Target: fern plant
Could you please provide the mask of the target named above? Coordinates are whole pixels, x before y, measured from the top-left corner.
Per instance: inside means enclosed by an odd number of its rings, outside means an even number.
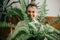
[[[41,23],[34,23],[34,22],[30,22],[27,20],[28,17],[27,17],[27,14],[25,12],[26,9],[25,8],[26,8],[25,4],[23,0],[19,0],[20,4],[21,4],[21,9],[20,9],[23,15],[24,15],[24,21],[22,21],[20,23],[17,24],[17,26],[15,27],[15,29],[12,34],[9,34],[8,38],[7,38],[7,40],[60,40],[59,36],[60,37],[60,31],[47,24],[45,25],[40,24],[42,23],[42,20],[44,19],[44,16],[46,12],[45,7],[46,7],[45,4],[46,4],[46,0],[44,0],[43,6],[41,7],[40,11],[41,10],[42,17],[40,18]],[[15,11],[16,12],[16,11]],[[42,17],[43,17],[43,18]]]
[[[46,9],[46,0],[44,0],[43,4],[40,6],[39,11],[40,9],[39,14],[39,19],[40,23],[43,23],[48,20],[45,18],[45,15],[48,13],[45,13],[49,10]]]
[[[47,24],[48,25],[37,24],[33,22],[28,22],[30,23],[26,22],[22,21],[24,22],[22,22],[18,24],[17,25],[15,29],[12,34],[9,35],[7,39],[8,40],[46,40],[44,39],[49,40],[60,40],[59,36],[60,38],[60,31]]]
[[[1,13],[0,22],[0,26],[0,27],[4,27],[4,26],[8,27],[8,24],[10,24],[6,22],[8,10],[10,6],[11,8],[12,4],[17,3],[19,2],[17,1],[13,1],[13,2],[9,4],[10,0],[1,0],[2,6],[2,10],[1,11],[3,12],[0,12]],[[3,25],[1,25],[1,24],[5,24]],[[9,15],[8,14],[8,16],[9,16]]]

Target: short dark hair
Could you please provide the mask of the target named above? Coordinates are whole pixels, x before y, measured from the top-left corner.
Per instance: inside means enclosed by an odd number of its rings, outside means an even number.
[[[27,4],[29,5],[25,8],[28,9],[28,7],[31,7],[29,6],[33,7],[33,6],[37,8],[38,8],[36,4]]]

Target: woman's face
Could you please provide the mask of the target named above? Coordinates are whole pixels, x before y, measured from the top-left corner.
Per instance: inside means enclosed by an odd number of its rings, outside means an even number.
[[[38,13],[38,11],[36,7],[34,6],[29,6],[27,9],[28,16],[29,14],[32,19],[36,17]]]

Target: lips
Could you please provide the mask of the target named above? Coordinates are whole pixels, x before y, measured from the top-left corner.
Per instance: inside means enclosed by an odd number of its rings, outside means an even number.
[[[31,18],[34,18],[35,16],[36,15],[31,15]]]
[[[35,17],[35,15],[32,16]]]

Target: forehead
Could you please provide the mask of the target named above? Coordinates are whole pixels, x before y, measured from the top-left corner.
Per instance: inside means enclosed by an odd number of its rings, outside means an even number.
[[[26,9],[28,10],[32,10],[30,11],[35,10],[36,10],[38,9],[34,6],[30,6]]]

